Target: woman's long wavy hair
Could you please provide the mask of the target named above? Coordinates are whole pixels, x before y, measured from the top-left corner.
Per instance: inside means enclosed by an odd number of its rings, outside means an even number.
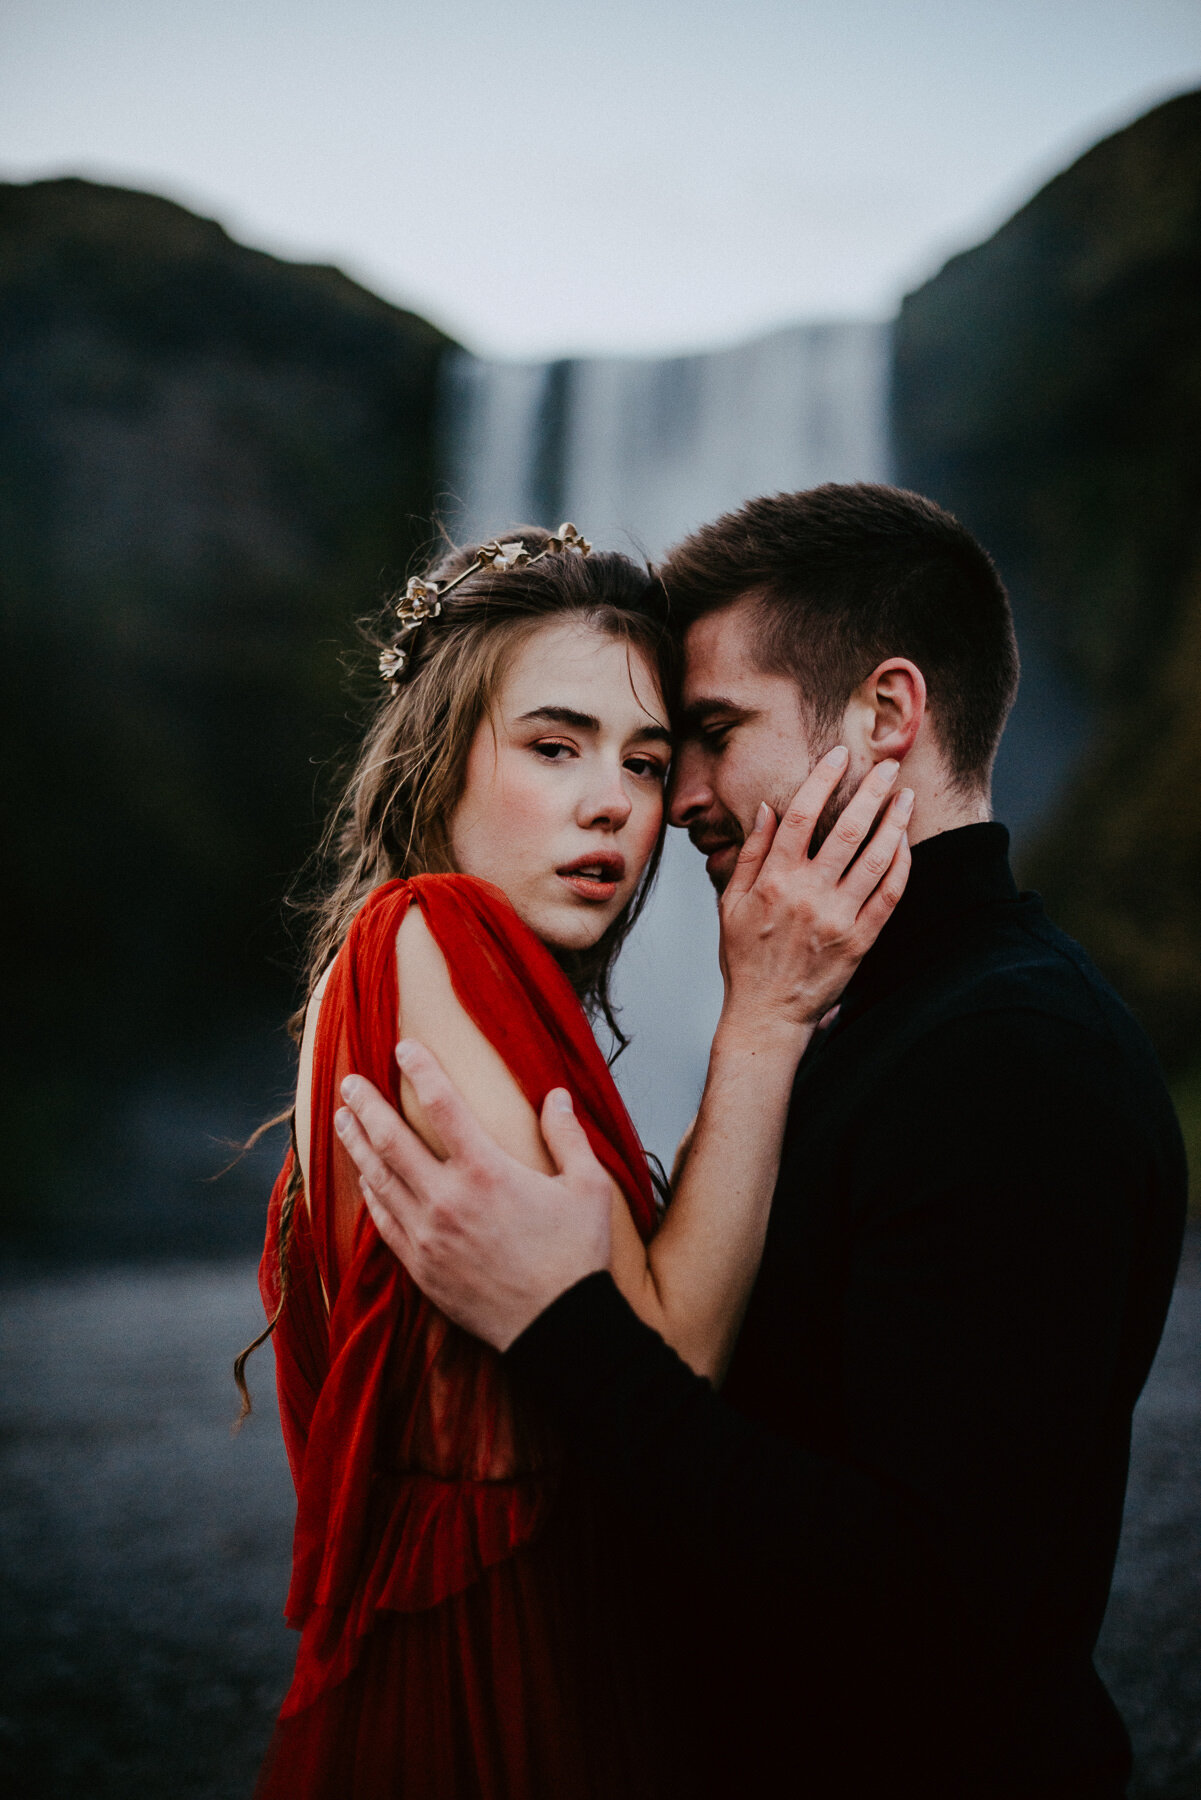
[[[448,597],[441,617],[422,626],[406,643],[412,656],[405,676],[378,700],[316,855],[316,894],[306,904],[312,918],[306,953],[305,999],[288,1024],[298,1043],[316,984],[345,939],[355,915],[373,890],[397,877],[454,871],[450,824],[465,786],[468,755],[478,728],[491,712],[515,652],[543,626],[568,619],[625,642],[654,668],[669,707],[678,681],[678,660],[667,626],[667,598],[654,572],[619,553],[563,551],[513,569],[481,568]],[[611,999],[610,982],[617,954],[648,898],[661,859],[663,828],[646,869],[627,905],[591,949],[554,952],[591,1019],[604,1019],[619,1051],[626,1046]],[[291,1177],[283,1199],[279,1230],[279,1304],[265,1331],[237,1357],[234,1369],[244,1415],[251,1409],[244,1374],[246,1359],[272,1334],[288,1296],[288,1243],[302,1184],[294,1131]],[[426,581],[449,582],[475,562],[478,546],[452,547],[423,574]],[[539,527],[516,526],[501,535],[503,542],[519,539],[537,556],[550,534]],[[375,655],[393,644],[391,600],[381,628],[364,633]]]

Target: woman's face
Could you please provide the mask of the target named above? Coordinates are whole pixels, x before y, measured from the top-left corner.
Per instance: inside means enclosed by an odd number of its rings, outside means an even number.
[[[595,944],[632,896],[661,829],[671,739],[656,673],[638,649],[576,620],[544,625],[516,651],[501,685],[492,715],[481,722],[469,751],[465,787],[451,822],[451,847],[457,870],[493,883],[504,891],[525,924],[549,946],[582,950]]]

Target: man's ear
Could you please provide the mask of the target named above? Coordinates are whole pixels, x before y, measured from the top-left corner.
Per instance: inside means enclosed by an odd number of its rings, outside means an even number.
[[[907,658],[890,658],[880,664],[856,691],[854,699],[858,701],[871,755],[878,761],[891,757],[901,763],[912,749],[925,719],[927,704],[926,684],[920,669]]]

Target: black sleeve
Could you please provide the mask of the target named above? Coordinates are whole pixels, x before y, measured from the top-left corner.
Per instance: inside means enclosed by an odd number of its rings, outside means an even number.
[[[1094,1481],[1113,1403],[1138,1191],[1146,1176],[1117,1065],[1103,1035],[1029,1012],[957,1020],[929,1037],[870,1109],[852,1154],[855,1221],[841,1344],[846,1457],[817,1456],[733,1412],[631,1313],[607,1276],[594,1276],[557,1300],[508,1353],[550,1404],[575,1451],[642,1516],[665,1519],[704,1553],[760,1588],[778,1584],[885,1624],[884,1612],[960,1607],[979,1620],[982,1606],[999,1634],[1020,1619],[1058,1546],[1080,1484]]]
[[[869,1603],[886,1581],[894,1594],[902,1570],[925,1568],[931,1551],[922,1524],[902,1495],[890,1495],[871,1475],[808,1452],[729,1408],[628,1305],[607,1273],[592,1275],[558,1298],[513,1345],[505,1356],[549,1406],[575,1453],[639,1520],[658,1519],[672,1539],[682,1538],[751,1592],[785,1584],[792,1594],[837,1588],[838,1603],[849,1609],[856,1594]],[[853,1551],[841,1576],[834,1571],[840,1545],[830,1539],[831,1527]]]

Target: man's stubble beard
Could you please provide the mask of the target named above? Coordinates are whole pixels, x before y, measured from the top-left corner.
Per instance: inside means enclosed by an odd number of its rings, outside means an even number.
[[[810,844],[810,855],[815,854],[829,836],[838,818],[853,796],[859,786],[859,776],[853,776],[848,768],[820,815],[814,829]]]
[[[829,836],[838,818],[857,790],[860,778],[848,769],[823,809],[814,827],[809,846],[809,855],[814,855]],[[796,789],[785,799],[774,798],[769,800],[778,820],[782,819],[796,794]],[[737,819],[727,813],[728,828],[732,837],[736,833],[740,851],[746,838]],[[724,891],[733,872],[732,866],[730,872],[719,881],[713,883],[719,895]],[[813,762],[815,768],[820,757]]]
[[[810,856],[815,855],[829,836],[840,815],[853,796],[859,784],[859,777],[851,774],[849,770],[841,779],[818,817],[810,838],[809,847]],[[784,800],[768,802],[773,805],[778,820],[782,820],[795,797],[795,791]]]

